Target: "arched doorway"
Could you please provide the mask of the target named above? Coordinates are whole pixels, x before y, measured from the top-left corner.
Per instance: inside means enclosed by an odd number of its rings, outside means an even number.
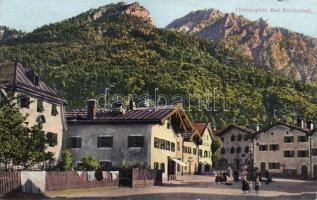
[[[303,165],[301,168],[301,175],[303,178],[307,178],[308,176],[308,169],[306,165]]]

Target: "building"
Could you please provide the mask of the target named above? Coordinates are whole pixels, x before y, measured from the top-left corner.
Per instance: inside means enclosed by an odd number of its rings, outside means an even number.
[[[310,140],[311,146],[311,154],[310,152],[311,158],[311,167],[312,171],[311,176],[312,178],[317,179],[317,129],[314,129],[314,131],[312,131]]]
[[[292,177],[297,176],[301,176],[307,178],[311,173],[311,158],[316,156],[310,156],[311,143],[316,144],[316,141],[312,142],[310,136],[312,131],[308,128],[291,125],[284,123],[276,123],[258,131],[254,135],[254,165],[262,171],[267,170],[272,174],[284,175]]]
[[[219,169],[225,169],[229,166],[232,168],[239,169],[243,166],[247,165],[250,160],[252,156],[250,150],[251,150],[252,142],[251,136],[254,131],[250,129],[240,126],[234,125],[230,125],[218,133],[218,135],[221,139],[222,143],[221,147],[216,151],[217,158],[217,162],[216,167]]]
[[[201,138],[201,142],[198,147],[198,151],[197,152],[199,156],[198,161],[198,173],[201,174],[207,174],[211,173],[212,160],[211,156],[212,156],[211,148],[213,137],[213,131],[209,123],[195,123],[194,126],[198,132]]]
[[[64,108],[65,100],[58,96],[56,92],[49,87],[41,80],[40,76],[33,71],[34,70],[24,68],[21,64],[12,62],[0,64],[0,97],[5,98],[9,91],[13,92],[15,97],[17,97],[17,104],[22,114],[28,114],[26,125],[30,127],[37,125],[41,126],[47,135],[49,142],[48,151],[53,152],[56,160],[60,157],[62,144],[62,139],[63,129],[66,128],[66,121],[64,117]]]
[[[89,154],[93,155],[99,160],[102,167],[105,168],[119,167],[124,160],[130,165],[141,164],[150,168],[163,170],[163,176],[171,178],[175,177],[179,168],[186,165],[182,158],[181,142],[186,138],[199,139],[199,135],[184,111],[179,107],[168,106],[164,108],[134,108],[130,106],[128,112],[124,109],[122,103],[116,101],[113,105],[112,111],[101,111],[96,108],[96,100],[88,100],[88,110],[76,111],[67,113],[68,130],[66,132],[64,140],[68,143],[68,147],[72,152],[74,160],[74,167],[80,165],[82,157]]]

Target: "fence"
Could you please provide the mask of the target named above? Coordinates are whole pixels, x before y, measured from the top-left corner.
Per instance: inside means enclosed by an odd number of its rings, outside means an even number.
[[[18,172],[0,172],[0,197],[2,197],[9,193],[19,190],[21,185],[20,173]]]
[[[79,172],[47,172],[46,175],[46,191],[56,191],[60,190],[77,189],[93,188],[102,187],[118,187],[119,183],[119,177],[113,177],[115,176],[119,176],[114,174],[115,172],[112,173],[107,171],[101,172],[100,173],[102,174],[98,175],[92,172],[91,176],[101,177],[98,181],[96,178],[92,177],[88,177],[90,172],[84,172],[77,171]]]
[[[162,183],[162,171],[158,170],[147,169],[137,168],[133,168],[131,169],[121,169],[120,172],[120,186],[139,187],[143,187],[157,185],[161,185]]]

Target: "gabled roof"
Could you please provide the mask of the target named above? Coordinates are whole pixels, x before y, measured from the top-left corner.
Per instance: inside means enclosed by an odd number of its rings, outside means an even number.
[[[218,133],[218,136],[220,136],[226,133],[232,129],[233,128],[235,128],[245,132],[249,134],[255,133],[254,132],[254,130],[241,126],[236,125],[232,124],[228,126],[224,129],[222,130]]]
[[[213,137],[212,129],[211,128],[209,123],[194,123],[193,125],[198,132],[198,133],[200,136],[201,137],[202,137],[206,129],[208,130],[210,136]]]
[[[43,81],[39,80],[38,85],[33,84],[29,79],[26,74],[26,73],[31,71],[31,70],[24,68],[20,63],[10,62],[6,62],[8,63],[4,63],[0,64],[0,85],[4,86],[9,89],[13,89],[14,91],[18,92],[38,98],[57,103],[61,104],[65,103],[65,100],[64,100],[57,95],[55,91],[46,85]]]
[[[255,136],[267,131],[268,130],[269,130],[274,127],[279,126],[283,126],[287,127],[291,129],[297,130],[306,134],[309,135],[313,133],[313,130],[307,129],[308,128],[303,128],[293,125],[291,125],[286,123],[280,122],[276,122],[278,123],[275,123],[260,130],[254,133],[253,136]]]

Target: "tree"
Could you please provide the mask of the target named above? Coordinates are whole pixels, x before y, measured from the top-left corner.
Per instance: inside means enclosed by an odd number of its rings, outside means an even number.
[[[81,170],[84,170],[89,171],[98,169],[100,166],[99,162],[96,158],[95,156],[91,155],[86,155],[81,158],[82,165],[80,167]]]
[[[0,101],[0,139],[1,143],[0,148],[0,163],[3,163],[6,171],[8,170],[8,165],[13,162],[13,160],[17,155],[17,154],[16,150],[19,149],[19,134],[24,131],[24,129],[23,125],[22,125],[26,118],[26,116],[21,115],[21,114],[18,109],[12,101],[8,99],[2,99],[2,101]]]
[[[12,94],[9,94],[7,98],[3,99],[0,103],[0,139],[1,143],[0,148],[0,163],[3,163],[5,167],[5,170],[8,170],[9,163],[10,164],[23,166],[25,170],[37,165],[42,164],[47,161],[52,161],[54,153],[46,151],[48,142],[45,135],[44,131],[40,127],[36,125],[30,128],[25,125],[24,123],[28,115],[22,115],[14,102],[15,99]]]
[[[59,166],[60,170],[64,171],[68,171],[72,169],[72,164],[73,158],[71,152],[68,150],[64,150],[61,155],[61,160],[59,164]]]
[[[213,140],[211,146],[212,158],[211,158],[213,162],[214,164],[214,162],[217,158],[215,152],[216,154],[216,152],[220,147],[222,143],[220,138],[219,137],[215,137],[215,140]]]

